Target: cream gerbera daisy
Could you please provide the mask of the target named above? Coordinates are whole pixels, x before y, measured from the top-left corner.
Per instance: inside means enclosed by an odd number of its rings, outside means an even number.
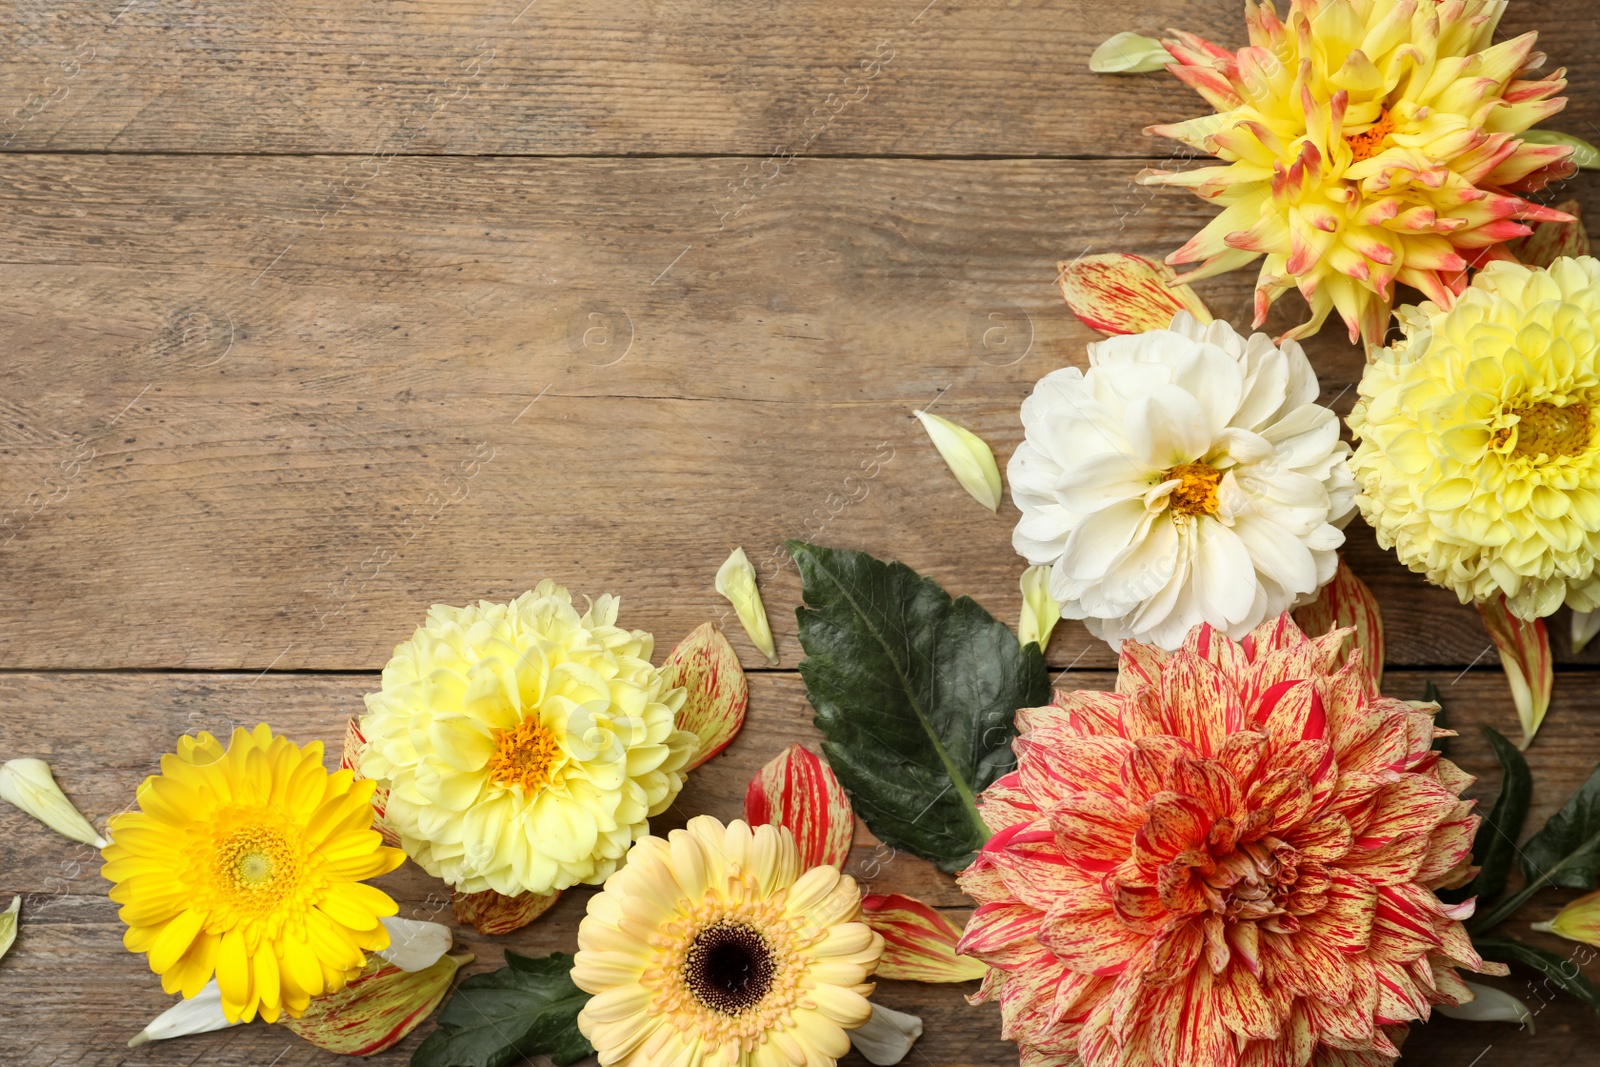
[[[1186,33],[1164,43],[1176,61],[1170,69],[1218,110],[1215,114],[1150,129],[1218,158],[1220,165],[1142,175],[1146,183],[1188,187],[1223,210],[1207,227],[1167,259],[1170,264],[1200,264],[1189,278],[1210,276],[1262,259],[1256,303],[1259,328],[1272,301],[1296,286],[1311,305],[1312,319],[1289,336],[1313,334],[1334,309],[1368,344],[1382,344],[1396,282],[1411,285],[1445,307],[1465,284],[1465,269],[1489,258],[1511,258],[1497,245],[1529,232],[1523,220],[1569,220],[1567,216],[1517,196],[1572,172],[1568,147],[1526,142],[1517,136],[1563,108],[1564,72],[1535,77],[1545,57],[1535,50],[1535,32],[1498,42],[1493,37],[1506,0],[1292,0],[1282,22],[1270,0],[1246,3],[1250,45],[1235,52]]]
[[[110,821],[103,872],[128,929],[123,940],[130,951],[145,953],[167,992],[194,998],[215,975],[228,1021],[301,1016],[314,996],[339,990],[366,962],[365,952],[388,948],[390,937],[381,920],[398,912],[394,900],[362,881],[395,870],[406,858],[399,850],[384,847],[372,825],[371,782],[353,782],[351,771],[326,772],[320,741],[301,748],[261,724],[254,731],[236,730],[226,751],[209,734],[180,739],[177,753],[163,756],[160,775],[145,779],[136,796],[140,811],[120,814]]]
[[[461,892],[542,893],[606,879],[647,827],[647,818],[667,809],[682,787],[684,768],[699,744],[696,736],[674,725],[685,691],[670,687],[650,661],[652,635],[617,627],[618,599],[603,595],[580,615],[566,589],[548,580],[507,605],[484,602],[464,608],[436,605],[411,639],[397,647],[359,725],[367,740],[360,771],[390,789],[384,819],[411,858]]]
[[[1431,303],[1400,309],[1405,336],[1366,368],[1349,422],[1360,444],[1350,464],[1364,491],[1356,501],[1384,547],[1393,547],[1402,563],[1457,593],[1462,602],[1486,601],[1504,593],[1509,609],[1524,620],[1549,615],[1565,603],[1582,612],[1600,608],[1600,272],[1600,260],[1560,258],[1548,270],[1496,262],[1475,276],[1471,287],[1448,312]]]
[[[634,846],[626,864],[591,901],[579,929],[579,947],[572,975],[577,986],[594,995],[577,1018],[581,1032],[596,1047],[601,1065],[700,1067],[701,1063],[745,1067],[826,1067],[851,1048],[847,1031],[864,1025],[871,1015],[869,979],[883,951],[883,938],[860,920],[860,893],[854,881],[829,865],[802,872],[795,839],[787,828],[727,824],[702,815],[666,840],[647,835]]]

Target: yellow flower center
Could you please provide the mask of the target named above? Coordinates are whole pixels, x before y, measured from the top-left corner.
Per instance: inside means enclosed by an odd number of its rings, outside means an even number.
[[[1214,513],[1218,506],[1218,486],[1223,476],[1222,472],[1209,465],[1201,463],[1191,463],[1176,466],[1162,473],[1163,482],[1178,479],[1181,483],[1173,489],[1168,499],[1169,507],[1180,516],[1189,516]]]
[[[1384,141],[1396,130],[1393,117],[1386,108],[1380,112],[1379,120],[1364,132],[1348,135],[1346,139],[1354,156],[1354,162],[1360,162],[1380,153],[1385,148]]]
[[[496,748],[485,769],[491,781],[506,788],[520,787],[527,793],[535,793],[550,782],[555,761],[561,753],[555,735],[543,727],[535,716],[524,718],[514,729],[493,731]]]
[[[1561,406],[1549,403],[1537,403],[1530,406],[1512,409],[1507,413],[1519,419],[1515,426],[1503,427],[1494,434],[1494,446],[1502,448],[1515,433],[1512,454],[1531,459],[1543,455],[1552,457],[1571,456],[1588,448],[1592,435],[1590,411],[1586,405],[1577,403]]]
[[[271,908],[299,885],[303,872],[303,864],[299,850],[291,845],[279,831],[269,827],[256,825],[237,830],[221,840],[214,849],[211,862],[213,884],[234,907],[255,911]]]
[[[663,926],[651,937],[652,960],[640,982],[652,992],[651,1014],[668,1020],[680,1033],[699,1037],[708,1047],[735,1044],[747,1051],[753,1050],[773,1027],[779,1025],[799,1002],[804,971],[803,944],[781,910],[781,898],[761,898],[753,877],[734,875],[727,898],[708,897],[686,911],[681,918]]]

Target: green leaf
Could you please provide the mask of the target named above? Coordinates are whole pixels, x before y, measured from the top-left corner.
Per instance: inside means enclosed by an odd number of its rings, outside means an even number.
[[[1597,767],[1567,802],[1520,850],[1525,884],[1520,889],[1496,903],[1488,913],[1478,915],[1467,923],[1468,930],[1474,934],[1485,932],[1510,916],[1539,890],[1548,885],[1582,889],[1593,889],[1600,874],[1600,767]]]
[[[1579,999],[1600,1014],[1600,993],[1581,973],[1577,965],[1569,958],[1515,940],[1479,938],[1474,940],[1474,947],[1486,960],[1520,964],[1543,974],[1550,985]]]
[[[1436,705],[1440,708],[1434,717],[1435,728],[1448,729],[1448,721],[1443,706],[1442,693],[1433,681],[1429,680],[1426,684],[1422,700]],[[1441,737],[1435,739],[1431,748],[1441,752],[1445,751],[1448,738]]]
[[[1548,145],[1564,145],[1572,148],[1571,161],[1581,169],[1600,169],[1600,150],[1588,142],[1573,135],[1556,131],[1539,129],[1531,129],[1516,135],[1522,140],[1529,143]]]
[[[410,1067],[500,1067],[533,1055],[547,1054],[555,1065],[563,1067],[593,1053],[593,1048],[577,1029],[576,1016],[590,997],[571,982],[572,955],[559,953],[537,958],[506,952],[507,968],[465,979],[439,1015],[438,1028],[414,1052]]]
[[[1499,794],[1492,809],[1477,829],[1472,852],[1474,861],[1480,868],[1478,875],[1463,892],[1486,902],[1502,894],[1517,850],[1515,842],[1520,834],[1530,801],[1532,786],[1531,774],[1521,751],[1500,733],[1485,724],[1479,729],[1492,748],[1502,770],[1502,780]]]
[[[1593,890],[1600,875],[1600,767],[1597,767],[1561,809],[1551,817],[1540,831],[1527,841],[1521,850],[1523,874],[1528,880],[1570,888]]]
[[[977,794],[1014,767],[1015,710],[1049,703],[1051,685],[1038,645],[1021,646],[1012,632],[968,597],[953,600],[938,584],[897,563],[884,563],[863,553],[792,542],[787,545],[799,564],[806,606],[798,610],[800,640],[806,655],[800,666],[829,763],[850,795],[854,808],[882,842],[932,860],[948,871],[962,868],[991,835],[974,805]]]

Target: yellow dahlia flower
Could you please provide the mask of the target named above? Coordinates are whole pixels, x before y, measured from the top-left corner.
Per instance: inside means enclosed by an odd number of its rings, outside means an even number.
[[[1581,612],[1600,609],[1600,439],[1596,433],[1600,403],[1600,261],[1588,257],[1559,259],[1547,270],[1500,262],[1488,265],[1448,312],[1430,303],[1399,311],[1406,338],[1385,350],[1366,369],[1349,423],[1360,443],[1350,463],[1364,491],[1356,501],[1384,547],[1393,547],[1402,563],[1457,593],[1462,602],[1488,600],[1503,592],[1514,615],[1527,619],[1549,615],[1565,602]]]
[[[391,790],[384,817],[411,859],[465,894],[491,890],[509,896],[601,882],[614,871],[633,842],[648,831],[647,819],[667,809],[682,787],[684,769],[699,743],[695,735],[676,728],[675,717],[686,696],[651,665],[652,636],[616,627],[618,599],[603,595],[580,616],[565,588],[547,580],[507,605],[484,602],[464,608],[436,605],[410,640],[398,646],[383,672],[381,692],[369,695],[360,727],[368,741],[359,769]]]
[[[883,951],[884,939],[861,920],[860,893],[854,881],[827,864],[802,871],[797,845],[789,829],[735,821],[727,825],[702,815],[666,840],[648,835],[635,844],[626,864],[592,899],[580,928],[572,981],[593,996],[578,1016],[579,1029],[596,1048],[601,1065],[697,1067],[713,1063],[742,1067],[827,1067],[850,1049],[847,1031],[864,1025],[872,1014],[869,979]]]
[[[1466,266],[1510,256],[1498,245],[1531,231],[1516,220],[1568,220],[1568,216],[1517,197],[1571,172],[1569,148],[1524,142],[1516,136],[1563,108],[1564,71],[1532,79],[1545,57],[1534,51],[1536,33],[1492,43],[1506,0],[1292,0],[1285,23],[1270,2],[1247,2],[1250,45],[1234,53],[1187,33],[1164,43],[1177,63],[1168,68],[1218,109],[1216,114],[1149,130],[1217,157],[1222,163],[1180,173],[1146,172],[1142,182],[1186,187],[1222,206],[1222,213],[1166,261],[1174,265],[1200,263],[1189,280],[1233,270],[1264,256],[1256,294],[1256,327],[1275,298],[1297,286],[1311,305],[1312,318],[1287,336],[1310,336],[1336,308],[1356,337],[1381,345],[1397,282],[1413,286],[1444,307],[1462,290]]]
[[[180,740],[178,753],[162,757],[160,775],[147,778],[137,791],[138,810],[111,818],[103,871],[128,929],[123,940],[130,952],[145,953],[167,992],[194,998],[215,974],[224,1012],[230,1022],[301,1016],[314,996],[337,991],[366,964],[365,952],[386,949],[390,938],[380,919],[397,913],[395,901],[362,881],[395,870],[406,858],[399,850],[384,847],[372,825],[371,782],[354,782],[350,771],[326,772],[321,742],[299,747],[262,724],[253,731],[236,730],[226,751],[208,734]]]

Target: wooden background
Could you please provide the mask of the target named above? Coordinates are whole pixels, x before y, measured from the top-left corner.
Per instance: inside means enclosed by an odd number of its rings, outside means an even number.
[[[102,827],[181,732],[266,721],[299,740],[336,739],[389,654],[433,602],[510,597],[549,575],[584,593],[621,593],[626,623],[653,631],[663,652],[702,620],[721,619],[751,672],[751,719],[735,746],[694,776],[664,827],[700,810],[732,818],[750,774],[789,741],[817,741],[796,671],[798,581],[780,546],[792,536],[898,557],[1011,622],[1019,610],[1010,503],[994,517],[965,498],[909,413],[930,404],[986,437],[1003,463],[1019,442],[1018,404],[1044,372],[1082,359],[1090,334],[1059,305],[1053,264],[1086,251],[1170,252],[1211,214],[1195,197],[1132,185],[1141,167],[1187,165],[1141,127],[1200,113],[1200,101],[1168,76],[1098,77],[1086,72],[1088,52],[1112,32],[1181,26],[1242,44],[1238,0],[870,0],[405,0],[11,0],[0,37],[0,757],[45,757],[83,811]],[[0,1062],[10,1067],[212,1064],[291,1067],[337,1061],[282,1030],[259,1025],[127,1051],[123,1043],[170,1002],[140,959],[125,953],[97,857],[0,808],[0,894],[24,894],[22,934],[0,968]],[[1450,749],[1492,795],[1497,776],[1474,724],[1516,729],[1504,682],[1475,614],[1401,570],[1356,520],[1347,557],[1378,594],[1389,622],[1389,692],[1415,698],[1434,680],[1462,737]],[[1538,1011],[1536,1037],[1511,1025],[1444,1022],[1413,1033],[1407,1058],[1424,1064],[1563,1063],[1593,1050],[1600,1019],[1519,976],[1504,983]],[[1593,650],[1567,654],[1564,614],[1553,621],[1560,672],[1552,714],[1531,754],[1538,825],[1600,758]],[[882,1001],[921,1014],[930,1027],[908,1062],[929,1067],[1016,1063],[993,1010],[965,1007],[959,988],[883,982]],[[1598,137],[1597,18],[1583,0],[1514,4],[1503,32],[1540,28],[1554,63],[1573,65],[1570,107],[1551,126]],[[768,670],[711,587],[716,568],[737,543],[758,563],[783,665]],[[877,889],[913,892],[964,915],[952,882],[916,858],[889,855],[861,834],[853,869]],[[575,891],[535,926],[506,938],[459,937],[488,969],[504,951],[570,950],[586,894]],[[1048,653],[1063,686],[1108,686],[1113,658],[1077,624],[1062,625]],[[1331,328],[1310,347],[1329,403],[1346,412],[1362,360]],[[409,915],[442,917],[440,887],[411,866],[384,880]],[[1247,319],[1248,279],[1237,275],[1201,287],[1217,313]],[[1567,954],[1574,946],[1525,930],[1561,903],[1550,893],[1503,929]],[[1600,213],[1600,186],[1588,176],[1561,190]],[[377,1062],[404,1065],[420,1034]]]

